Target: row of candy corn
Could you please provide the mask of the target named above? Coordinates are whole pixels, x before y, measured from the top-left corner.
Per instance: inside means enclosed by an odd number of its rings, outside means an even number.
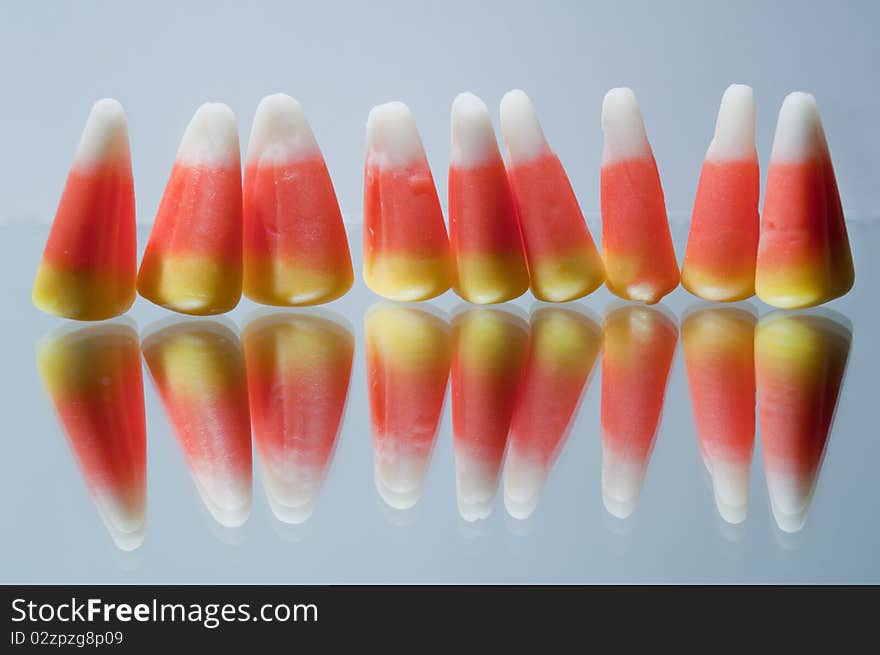
[[[486,105],[473,94],[460,94],[453,103],[449,196],[449,235],[415,120],[407,107],[398,101],[373,108],[368,118],[364,194],[364,279],[373,292],[397,301],[426,300],[453,288],[463,299],[480,304],[510,301],[529,289],[541,300],[563,302],[587,295],[603,284],[622,298],[654,304],[682,282],[693,294],[712,300],[733,301],[757,295],[771,305],[788,308],[817,305],[848,292],[855,278],[840,199],[821,123],[813,96],[797,92],[786,97],[780,112],[768,178],[763,220],[758,217],[759,174],[754,142],[755,105],[750,87],[735,84],[726,90],[699,182],[689,240],[680,274],[671,238],[659,175],[634,93],[624,88],[611,90],[603,100],[601,190],[603,253],[599,255],[564,169],[547,142],[530,99],[521,91],[508,92],[501,101],[501,126],[508,157],[502,160]],[[124,112],[115,100],[98,101],[87,122],[34,284],[34,304],[51,314],[85,320],[105,319],[126,311],[138,293],[157,304],[182,313],[205,315],[223,313],[236,306],[242,293],[257,302],[272,305],[314,305],[335,299],[347,292],[353,281],[350,253],[339,207],[325,162],[300,104],[280,93],[263,99],[257,108],[247,152],[243,188],[235,117],[226,105],[205,104],[196,113],[184,135],[139,269],[137,273],[133,182]]]
[[[564,446],[595,364],[601,352],[602,497],[608,513],[624,519],[636,509],[661,419],[667,383],[679,335],[675,319],[658,309],[629,305],[609,311],[601,325],[584,312],[549,306],[532,312],[529,324],[515,313],[494,309],[472,309],[456,314],[451,325],[431,309],[388,304],[373,308],[366,317],[366,354],[376,490],[388,506],[403,511],[418,503],[431,459],[450,376],[457,495],[461,517],[471,522],[489,516],[502,475],[506,510],[513,518],[526,519],[536,509],[545,481]],[[250,511],[252,480],[251,435],[272,511],[283,522],[300,523],[310,518],[334,452],[345,410],[353,362],[354,339],[349,329],[329,316],[277,313],[255,318],[245,326],[241,343],[231,328],[219,321],[166,322],[143,339],[141,349],[197,488],[211,514],[224,526],[241,525]],[[717,507],[724,520],[736,524],[746,519],[757,400],[763,455],[773,514],[780,528],[791,533],[802,527],[814,488],[843,379],[851,337],[848,325],[830,313],[772,313],[759,321],[747,307],[702,308],[686,314],[681,331],[699,447],[712,480]],[[43,340],[37,353],[40,372],[99,510],[121,548],[138,546],[143,534],[146,477],[144,400],[137,332],[127,324],[112,324],[60,331]]]
[[[653,304],[682,283],[696,296],[717,301],[737,301],[757,295],[768,304],[785,308],[815,306],[847,293],[854,281],[854,269],[838,189],[814,97],[795,92],[785,99],[779,117],[768,178],[763,220],[759,220],[759,173],[755,142],[755,111],[752,89],[734,84],[725,92],[698,186],[687,249],[680,275],[670,233],[660,178],[635,96],[629,88],[612,89],[604,98],[602,113],[604,140],[601,171],[602,256],[598,253],[562,164],[548,144],[530,99],[521,91],[510,91],[501,101],[500,116],[507,161],[500,154],[486,105],[471,93],[460,94],[453,103],[449,195],[449,239],[431,174],[411,113],[401,102],[375,107],[368,118],[364,218],[365,227],[364,274],[368,286],[380,295],[397,300],[425,300],[454,287],[459,296],[473,303],[494,303],[514,299],[530,288],[537,299],[560,302],[583,297],[603,284],[621,298]]]
[[[301,106],[289,96],[272,95],[260,102],[253,124],[242,183],[238,136],[234,113],[224,104],[206,104],[200,107],[186,129],[138,272],[133,183],[125,117],[121,104],[111,99],[95,103],[84,130],[34,284],[34,304],[49,313],[82,320],[103,320],[128,310],[137,292],[157,304],[182,313],[205,315],[227,312],[238,304],[242,291],[257,302],[278,305],[309,305],[329,301],[345,294],[354,281],[348,243],[329,173]]]

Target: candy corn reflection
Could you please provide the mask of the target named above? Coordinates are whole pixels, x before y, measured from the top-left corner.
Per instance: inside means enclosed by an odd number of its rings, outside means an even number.
[[[146,503],[146,446],[143,390],[137,333],[128,324],[113,323],[74,330],[66,329],[51,333],[38,344],[37,361],[41,376],[100,515],[117,547],[126,551],[138,548],[144,540]]]
[[[601,416],[603,461],[602,466],[602,483],[603,501],[608,512],[619,518],[626,518],[632,514],[637,505],[661,416],[667,382],[677,342],[678,332],[674,321],[658,309],[629,305],[615,310],[606,315],[604,322]]]
[[[451,341],[448,326],[445,321],[427,310],[382,303],[372,307],[365,318],[367,379],[370,405],[376,487],[381,497],[392,508],[404,510],[415,506],[419,499],[430,461],[445,396],[451,357]]]
[[[454,353],[451,378],[453,427],[456,471],[456,487],[459,511],[463,519],[470,521],[486,518],[490,515],[497,490],[498,479],[525,357],[528,333],[525,321],[505,311],[492,309],[472,309],[457,315],[453,322]]]
[[[542,308],[532,314],[528,353],[522,380],[512,419],[504,478],[505,508],[516,519],[527,519],[536,508],[547,476],[567,438],[568,432],[601,345],[599,326],[588,317],[576,311],[558,308]]]
[[[280,521],[293,524],[302,523],[311,516],[334,451],[348,393],[354,346],[352,333],[337,322],[316,314],[274,313],[248,322],[243,334],[253,435],[266,494],[273,512]]]
[[[815,487],[830,430],[847,361],[851,339],[851,330],[845,319],[831,312],[795,314],[775,312],[761,319],[757,329],[755,343],[757,390],[762,451],[772,512],[778,527],[785,532],[796,532],[802,529]]]
[[[152,377],[185,456],[195,484],[208,510],[219,523],[229,528],[243,524],[250,512],[252,476],[250,429],[244,358],[236,335],[224,322],[203,320],[177,320],[144,339],[142,349]]]
[[[735,524],[746,520],[749,489],[749,475],[755,432],[755,393],[754,338],[756,319],[753,313],[739,308],[704,308],[687,315],[682,326],[682,335],[692,407],[695,419],[699,446],[705,465],[711,476],[717,510],[725,521]]]

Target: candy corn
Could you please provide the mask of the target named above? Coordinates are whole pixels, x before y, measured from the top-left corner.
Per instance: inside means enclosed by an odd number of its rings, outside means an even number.
[[[125,312],[134,301],[137,252],[134,191],[126,121],[123,108],[116,100],[104,99],[94,104],[84,128],[34,282],[32,298],[35,305],[44,312],[62,317],[81,320],[103,320]]]
[[[757,259],[756,290],[759,297],[768,304],[783,308],[809,307],[823,303],[847,293],[854,283],[854,269],[842,207],[828,147],[815,99],[812,95],[798,92],[786,96],[779,114],[769,168]]]
[[[456,488],[459,511],[464,520],[473,521],[486,518],[490,515],[497,490],[498,480],[525,357],[528,335],[527,324],[514,315],[500,310],[474,309],[458,314],[453,321],[454,353],[451,376],[452,413],[456,474]]]
[[[366,360],[376,486],[381,497],[388,506],[402,510],[415,506],[419,499],[428,468],[442,411],[451,360],[451,341],[448,326],[443,320],[426,310],[380,303],[369,310],[365,320]]]
[[[615,88],[605,95],[602,110],[602,126],[604,137],[601,172],[601,205],[603,232],[603,253],[607,288],[622,298],[654,304],[679,285],[679,272],[668,223],[663,192],[656,164],[634,92],[627,88]]]
[[[266,96],[257,107],[249,142],[245,166],[243,200],[243,291],[251,300],[268,305],[312,305],[331,301],[345,294],[353,283],[353,273],[348,243],[333,185],[321,152],[302,107],[296,100],[283,94]]]
[[[453,281],[453,263],[442,213],[434,182],[414,119],[408,107],[399,101],[373,107],[368,117],[364,191],[364,278],[368,287],[376,293],[393,300],[414,301],[432,298],[448,290]]]
[[[451,129],[451,158],[448,177],[450,240],[456,266],[454,289],[466,301],[480,304],[503,302],[521,296],[529,287],[529,276],[506,170],[497,145],[488,110],[482,100],[469,92],[457,96],[452,104]]]
[[[637,505],[661,417],[666,387],[678,337],[676,324],[660,310],[631,305],[619,308],[606,315],[604,322],[602,385],[600,418],[602,434],[602,490],[605,509],[614,516],[622,519],[631,516]]]
[[[227,105],[208,103],[199,108],[184,133],[170,177],[160,204],[138,274],[137,286],[139,294],[156,304],[181,313],[203,315],[223,313],[235,307],[240,299],[242,280],[242,198],[239,144],[235,116]]]
[[[72,331],[68,327],[49,335],[39,343],[37,357],[39,371],[84,478],[102,519],[117,547],[126,551],[138,548],[144,540],[146,503],[146,438],[143,389],[137,332],[126,324],[111,323]]]
[[[517,519],[527,519],[536,509],[545,481],[565,442],[601,345],[601,334],[598,325],[588,317],[576,311],[558,308],[542,308],[533,313],[526,364],[511,423],[507,456],[504,473],[504,503],[509,515]]]
[[[248,401],[244,360],[237,337],[230,328],[220,322],[202,320],[175,322],[154,332],[143,341],[142,350],[153,380],[172,425],[199,493],[212,516],[223,526],[236,527],[244,523],[250,511],[252,491],[252,461]]]
[[[260,317],[248,323],[244,330],[243,343],[246,361],[253,435],[265,489],[273,513],[282,522],[295,524],[304,522],[311,516],[334,451],[347,398],[355,340],[350,331],[337,322],[319,315],[278,313]]]
[[[531,279],[532,292],[538,299],[557,302],[572,300],[589,294],[601,285],[604,279],[602,262],[585,222],[572,187],[560,161],[547,142],[531,101],[523,91],[515,90],[506,93],[501,102],[501,128],[507,152],[509,178],[517,212]]]
[[[706,154],[696,194],[688,241],[682,268],[682,285],[692,293],[705,299],[719,301],[735,301],[753,296],[759,227],[758,205],[759,195],[759,169],[755,143],[755,109],[752,88],[744,85],[731,85],[724,93],[718,115],[714,136]]]
[[[779,529],[790,534],[802,529],[816,485],[827,440],[829,436],[847,361],[851,339],[851,331],[845,320],[830,314],[794,314],[775,312],[761,319],[756,332],[755,345],[757,391],[762,450],[772,512]]]
[[[724,521],[735,524],[745,520],[748,506],[749,476],[755,432],[755,394],[754,337],[756,318],[750,311],[733,307],[701,309],[687,315],[682,326],[682,337],[692,406],[695,418],[699,445],[705,465],[711,475],[716,505]]]

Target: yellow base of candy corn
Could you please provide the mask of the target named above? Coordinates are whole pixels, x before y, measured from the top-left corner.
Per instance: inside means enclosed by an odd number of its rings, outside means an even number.
[[[673,279],[670,273],[665,274],[668,279],[646,279],[644,274],[640,273],[641,265],[637,259],[625,256],[614,256],[606,253],[604,258],[606,273],[606,286],[613,294],[623,299],[651,304],[655,304],[679,285],[680,278]]]
[[[506,302],[522,295],[529,287],[529,276],[522,253],[511,253],[499,255],[460,255],[457,260],[456,280],[454,286],[456,293],[466,301],[477,304],[489,304]]]
[[[717,302],[734,302],[747,299],[755,295],[754,276],[720,276],[698,272],[691,266],[682,268],[681,285],[692,294],[700,298]]]
[[[228,264],[204,257],[193,255],[181,256],[166,256],[156,266],[146,269],[142,267],[138,277],[137,289],[139,294],[154,303],[180,313],[195,315],[211,315],[223,313],[231,310],[238,304],[241,293],[241,273]]]
[[[596,290],[605,280],[604,268],[597,253],[578,249],[565,254],[530,261],[531,286],[533,294],[540,300],[552,302],[565,302],[586,296]]]
[[[449,289],[452,283],[452,269],[451,258],[445,256],[419,257],[383,255],[364,262],[364,279],[368,287],[377,294],[392,300],[403,301],[417,301],[426,300],[440,295]]]
[[[844,276],[839,280],[828,279],[811,268],[803,267],[803,269],[778,270],[773,272],[759,271],[755,281],[756,292],[759,298],[770,306],[786,309],[793,309],[817,306],[846,294],[852,287],[854,279],[851,275]]]
[[[243,294],[256,303],[274,306],[308,306],[330,302],[346,294],[353,284],[353,273],[351,269],[331,274],[286,262],[275,262],[252,259],[245,259],[243,283]]]
[[[36,276],[32,293],[32,299],[35,306],[46,313],[65,318],[87,321],[105,320],[120,315],[129,309],[135,300],[135,291],[133,287],[125,288],[114,282],[109,282],[104,274],[98,275],[87,272],[65,270],[54,266],[44,261],[40,265]]]

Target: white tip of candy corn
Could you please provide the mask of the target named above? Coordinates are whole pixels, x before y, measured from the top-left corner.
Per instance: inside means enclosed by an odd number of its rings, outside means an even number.
[[[602,164],[612,164],[616,162],[647,157],[652,153],[641,113],[634,92],[625,86],[609,90],[603,100],[601,123],[604,137]]]
[[[108,524],[107,528],[116,547],[121,551],[128,552],[136,550],[142,546],[145,540],[146,532],[144,526],[135,532],[125,532],[117,531]]]
[[[500,109],[501,130],[509,158],[514,162],[526,162],[537,158],[550,151],[549,147],[532,102],[525,92],[517,89],[507,92],[501,100]]]
[[[98,101],[93,105],[82,133],[75,157],[76,164],[90,166],[124,157],[129,158],[129,147],[127,127],[125,113],[121,104],[116,99],[103,99]]]
[[[755,106],[753,90],[748,85],[734,84],[728,87],[722,97],[716,124],[715,133],[707,153],[707,158],[718,161],[736,161],[755,158]]]
[[[295,458],[279,457],[277,462],[267,463],[260,460],[260,468],[264,488],[271,510],[279,521],[294,525],[306,522],[313,514],[323,480],[323,470],[298,463]]]
[[[396,101],[375,106],[369,113],[366,130],[368,159],[382,167],[392,167],[405,166],[425,160],[424,148],[413,116],[409,108],[403,102]]]
[[[143,544],[145,536],[145,509],[142,504],[134,507],[116,494],[108,492],[101,492],[95,495],[96,505],[102,520],[115,544],[121,551],[131,551],[137,549]]]
[[[716,458],[711,461],[711,472],[715,501],[720,515],[727,523],[738,524],[744,521],[747,515],[749,484],[749,464],[745,462],[731,462]]]
[[[492,161],[498,157],[498,148],[488,109],[485,103],[474,94],[467,92],[458,95],[453,102],[451,112],[451,165],[459,167],[473,167]]]
[[[793,92],[785,98],[779,113],[770,161],[779,162],[800,162],[820,155],[823,144],[823,134],[817,104],[813,95],[801,92]]]
[[[813,492],[814,478],[809,476],[773,471],[767,471],[768,494],[770,499],[772,513],[779,528],[784,532],[793,533],[800,531],[804,526]]]
[[[320,155],[320,151],[305,113],[300,103],[288,95],[280,93],[264,97],[258,105],[251,130],[246,157],[247,162],[261,162],[278,164],[309,159]]]
[[[471,522],[488,518],[492,511],[496,494],[497,470],[488,465],[478,458],[460,456],[456,453],[456,491],[459,513],[463,520]]]
[[[459,512],[462,519],[469,523],[488,519],[492,512],[493,507],[494,497],[490,500],[480,499],[466,498],[459,496],[457,500]]]
[[[230,473],[210,471],[207,464],[192,472],[199,493],[205,505],[215,520],[224,527],[238,527],[244,524],[250,514],[252,494],[251,487],[251,482],[249,478]]]
[[[645,474],[644,463],[615,455],[605,450],[603,454],[602,477],[602,491],[603,503],[608,513],[617,518],[626,519],[635,511],[641,492]]]
[[[507,513],[513,518],[519,520],[527,520],[537,508],[546,478],[546,469],[536,462],[527,457],[518,454],[515,450],[511,449],[505,464],[504,475],[504,503]]]
[[[426,473],[426,463],[423,458],[405,453],[397,453],[392,457],[376,457],[374,461],[374,479],[378,493],[386,505],[394,509],[405,510],[412,508],[417,504],[421,496]]]
[[[183,164],[195,166],[213,166],[236,165],[240,160],[240,148],[235,114],[227,105],[220,103],[207,103],[199,107],[186,129],[180,144],[177,155],[177,161]]]

